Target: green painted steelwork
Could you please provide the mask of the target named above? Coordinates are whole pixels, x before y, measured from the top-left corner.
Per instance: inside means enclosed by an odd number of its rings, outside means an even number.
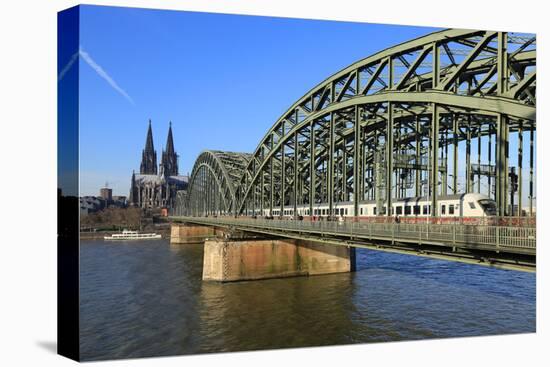
[[[353,201],[356,214],[359,201],[367,199],[382,201],[388,206],[394,198],[409,195],[420,196],[424,187],[432,202],[432,215],[437,216],[438,196],[446,193],[448,176],[452,175],[452,193],[475,191],[473,179],[477,173],[477,191],[481,191],[481,180],[486,177],[487,193],[496,200],[499,215],[510,215],[508,192],[509,140],[511,133],[529,133],[532,148],[536,126],[536,41],[535,37],[477,30],[446,30],[427,35],[389,48],[355,63],[334,74],[310,90],[287,110],[266,133],[253,154],[241,156],[232,176],[226,166],[233,167],[234,161],[216,159],[217,154],[198,157],[196,168],[201,171],[202,186],[190,184],[187,205],[196,216],[205,214],[199,202],[204,199],[214,208],[206,211],[258,215],[268,208],[271,216],[275,207],[282,213],[286,206],[296,209],[299,204],[309,205],[309,213],[314,211],[316,203],[327,202],[330,214],[337,201]],[[464,169],[465,185],[459,189],[458,153],[460,144],[465,144],[466,162]],[[529,206],[533,207],[533,147],[530,151]],[[471,140],[477,138],[477,170],[473,170],[471,162]],[[376,151],[384,151],[383,165],[376,180]],[[481,139],[488,139],[488,153],[484,163],[481,158]],[[376,186],[383,171],[385,185],[384,198],[377,197],[381,192]],[[496,191],[492,191],[492,169],[495,173]],[[448,154],[449,144],[453,149],[453,155]],[[485,165],[491,169],[484,171],[479,168]],[[493,155],[497,163],[491,168]],[[213,179],[210,184],[203,179]]]

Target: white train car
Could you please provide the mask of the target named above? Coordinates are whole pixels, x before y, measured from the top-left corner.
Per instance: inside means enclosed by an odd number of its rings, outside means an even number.
[[[467,194],[438,196],[438,209],[437,216],[442,218],[465,217],[488,217],[496,215],[496,202],[485,195],[474,193]],[[311,214],[309,205],[298,205],[296,215],[306,217],[326,217],[330,216],[343,217],[352,217],[367,218],[379,215],[386,215],[387,206],[385,204],[381,209],[381,213],[377,213],[377,206],[375,201],[364,201],[359,203],[359,213],[355,215],[354,210],[354,206],[352,202],[335,202],[333,206],[333,211],[331,214],[327,203],[316,203],[313,208],[313,212]],[[392,216],[403,218],[419,218],[431,216],[431,198],[427,197],[413,197],[409,198],[397,199],[392,203],[391,212]],[[278,208],[274,209],[272,215],[275,217],[294,218],[294,206],[285,206],[282,211]],[[263,209],[262,216],[269,216],[269,209]]]

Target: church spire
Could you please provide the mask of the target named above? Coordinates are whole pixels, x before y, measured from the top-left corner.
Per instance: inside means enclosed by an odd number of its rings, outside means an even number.
[[[149,123],[146,141],[145,150],[146,151],[150,152],[154,151],[154,146],[153,142],[152,131],[151,121],[149,118]]]
[[[161,163],[165,176],[176,176],[179,174],[178,169],[178,159],[177,154],[175,151],[173,139],[172,126],[171,121],[169,124],[169,128],[166,146],[166,150],[162,154],[162,159]]]
[[[174,147],[171,123],[171,120],[169,124],[169,128],[166,146],[166,153],[169,154],[174,154],[175,150]]]
[[[156,152],[154,149],[153,139],[152,132],[151,120],[149,118],[149,124],[146,141],[145,148],[142,152],[142,159],[140,169],[140,174],[157,174],[157,159]]]

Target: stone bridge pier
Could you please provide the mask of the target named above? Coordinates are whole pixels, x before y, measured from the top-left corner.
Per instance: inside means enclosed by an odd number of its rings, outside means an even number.
[[[171,232],[170,243],[171,245],[190,244],[195,244],[204,243],[207,238],[215,236],[215,228],[213,227],[196,225],[192,224],[171,224]]]
[[[230,231],[226,229],[186,224],[173,224],[171,244],[180,244],[204,243],[203,273],[202,278],[206,281],[214,281],[227,282],[233,281],[316,275],[348,272],[355,271],[355,248],[347,246],[329,245],[318,242],[276,237],[260,236],[248,233]]]

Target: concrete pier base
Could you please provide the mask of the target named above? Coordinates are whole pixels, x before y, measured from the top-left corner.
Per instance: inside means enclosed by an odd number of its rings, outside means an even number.
[[[189,244],[204,243],[206,238],[213,237],[215,234],[215,229],[212,227],[195,225],[185,224],[171,224],[171,231],[170,244]]]
[[[307,241],[287,239],[262,239],[226,240],[219,238],[210,238],[205,241],[203,268],[203,280],[227,282],[231,281],[248,280],[325,274],[355,271],[355,249],[345,246],[333,246]]]

